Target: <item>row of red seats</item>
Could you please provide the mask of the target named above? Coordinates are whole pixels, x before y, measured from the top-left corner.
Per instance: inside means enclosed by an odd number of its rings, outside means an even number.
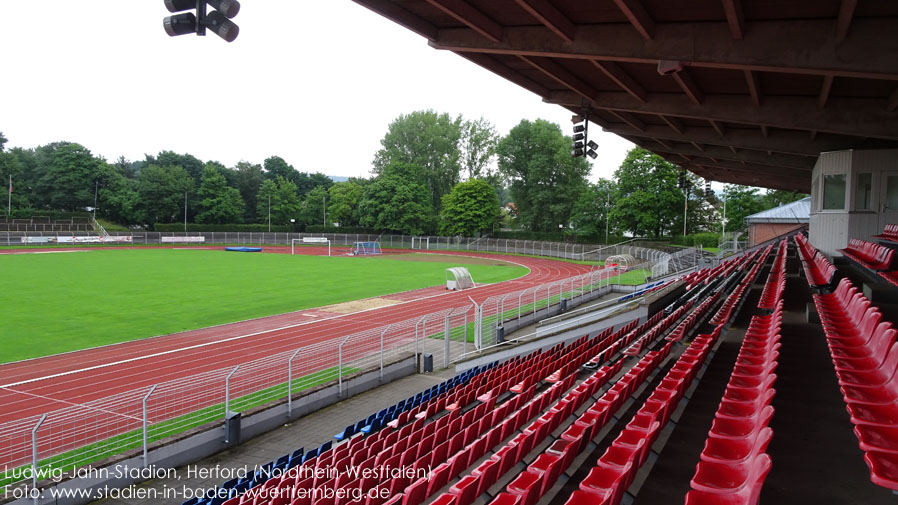
[[[466,419],[456,417],[462,411],[456,410],[426,425],[425,420],[445,408],[453,393],[447,392],[411,411],[414,422],[394,431],[396,423],[366,437],[357,436],[318,457],[308,461],[301,465],[315,469],[343,468],[350,465],[365,468],[384,463],[401,452],[402,456],[394,463],[416,463],[408,460],[412,450],[406,441],[420,439],[429,435],[436,441],[435,430],[441,430],[441,439],[456,433],[462,428],[462,422],[466,426],[483,415],[489,405],[490,399],[465,415]],[[298,468],[284,475],[273,477],[257,488],[235,499],[227,500],[229,505],[249,503],[280,505],[293,488],[304,489],[320,488],[325,485],[335,486],[336,482],[325,482],[314,479],[310,480],[302,478],[303,474],[312,473]],[[494,381],[507,377],[512,370],[534,368],[539,361],[558,355],[558,346],[544,353],[536,352],[524,357],[516,357],[478,377],[458,391],[468,398],[467,391],[482,393],[494,387]],[[311,505],[314,501],[307,497],[292,500],[298,505]],[[378,483],[372,481],[363,483],[362,487],[369,489]],[[316,500],[321,505],[336,505],[334,501]],[[524,394],[514,400],[519,401],[526,399]]]
[[[780,298],[785,287],[785,275],[786,255],[788,243],[785,239],[779,243],[776,256],[773,263],[758,304],[758,308],[769,310],[773,310],[776,306]]]
[[[732,316],[737,306],[755,280],[759,271],[773,247],[772,244],[763,249],[760,249],[751,255],[755,261],[734,290],[726,299],[713,317],[708,321],[715,326],[723,326],[727,324]]]
[[[838,250],[843,255],[868,269],[877,271],[882,270],[892,270],[894,250],[888,247],[859,239],[850,239],[849,243],[847,248]]]
[[[898,346],[895,329],[890,322],[882,322],[882,314],[847,279],[843,279],[832,294],[815,294],[814,299],[825,333],[842,394],[861,448],[865,453],[865,460],[871,470],[871,480],[878,485],[898,491]]]
[[[467,476],[463,477],[433,502],[446,505],[467,505],[492,485],[515,464],[541,442],[567,418],[613,376],[618,373],[623,363],[619,360],[615,365],[602,368],[569,392],[562,398],[547,412],[533,422],[476,468]],[[542,395],[543,401],[538,404],[534,400],[529,404],[530,410],[522,409],[514,422],[505,422],[502,426],[501,434],[497,435],[496,441],[505,439],[521,427],[526,420],[531,419],[548,406],[546,400],[555,400],[564,391],[571,388],[577,375],[573,372],[563,380],[555,382],[549,389],[557,393],[551,396]],[[449,481],[437,477],[428,486],[428,494],[444,486]],[[406,489],[405,495],[415,495],[414,485]],[[409,505],[415,501],[402,500],[404,505]],[[623,329],[610,337],[619,336]],[[546,378],[548,382],[557,372]],[[498,429],[489,433],[500,433]],[[601,335],[593,340],[599,340]],[[495,443],[487,446],[494,447]]]
[[[697,324],[701,320],[705,317],[707,313],[710,309],[719,299],[721,291],[717,291],[712,295],[707,298],[690,314],[666,337],[666,340],[678,342],[682,340]]]
[[[809,285],[813,288],[821,288],[829,286],[833,283],[836,268],[823,254],[810,245],[809,240],[801,233],[795,234],[795,240],[804,271]]]
[[[886,224],[882,234],[874,236],[873,238],[898,242],[898,224]]]
[[[657,367],[669,353],[672,347],[670,343],[660,351],[648,353],[604,394],[598,401],[572,423],[551,446],[536,458],[526,470],[509,483],[504,493],[500,493],[493,501],[493,505],[532,505],[550,488],[576,455],[596,434],[634,391]],[[610,377],[616,374],[623,364],[619,359],[613,368],[605,367],[582,383],[548,412],[497,452],[493,458],[484,462],[468,476],[464,477],[433,503],[444,505],[466,505],[479,496],[533,447],[539,443],[590,396]],[[660,312],[635,329],[632,323],[610,336],[607,331],[597,337],[607,340],[619,337],[611,346],[602,351],[601,355],[620,347],[623,343],[638,337],[641,330],[660,338],[660,332],[652,332],[656,328],[668,328],[682,313],[663,318]],[[532,440],[532,444],[523,444],[516,453],[512,453],[518,439],[546,424],[550,425],[549,429]],[[510,461],[507,467],[501,467],[496,475],[491,470],[495,460]],[[569,399],[573,394],[580,400],[575,402]],[[551,381],[557,372],[546,379]]]
[[[720,332],[716,331],[712,334],[698,336],[661,381],[624,429],[605,452],[567,501],[566,505],[615,505],[621,502],[624,494],[632,483],[638,471],[648,458],[652,446],[692,382],[711,350]],[[666,350],[672,346],[674,342],[667,342]]]
[[[774,372],[777,364],[783,301],[779,300],[773,314],[753,317],[745,336],[733,370],[715,416],[685,501],[686,505],[757,505],[761,488],[771,465],[771,460],[765,451],[773,433],[768,426],[774,410],[770,403],[775,393],[772,386],[776,379]]]
[[[686,304],[682,305],[669,315],[650,328],[648,328],[641,332],[634,332],[627,341],[629,345],[623,352],[624,355],[635,356],[642,354],[647,345],[653,341],[678,321],[691,309],[695,301],[689,300]],[[663,311],[658,313],[663,315]]]

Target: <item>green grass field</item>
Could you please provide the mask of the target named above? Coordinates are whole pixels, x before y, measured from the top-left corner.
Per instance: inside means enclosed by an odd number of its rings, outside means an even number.
[[[443,284],[448,266],[466,266],[477,283],[493,283],[526,275],[527,268],[496,261],[474,263],[468,258],[446,256],[447,262],[415,261],[387,255],[370,258],[231,253],[220,251],[161,249],[95,250],[85,252],[8,255],[0,256],[0,304],[3,322],[0,326],[0,363],[193,329]]]

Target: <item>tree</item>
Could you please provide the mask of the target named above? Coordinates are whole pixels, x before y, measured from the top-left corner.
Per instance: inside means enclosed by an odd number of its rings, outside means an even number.
[[[35,185],[35,194],[43,196],[41,205],[51,209],[74,210],[93,205],[98,180],[101,174],[101,169],[106,165],[104,161],[94,157],[89,150],[79,144],[67,142],[56,142],[37,148],[36,155],[40,176]]]
[[[758,188],[738,185],[725,185],[724,190],[724,199],[726,203],[726,229],[729,231],[737,231],[745,229],[744,219],[748,216],[766,210],[761,196],[758,192]]]
[[[577,232],[591,237],[604,237],[607,225],[610,233],[616,233],[616,227],[612,227],[608,218],[613,199],[613,195],[616,189],[613,181],[605,179],[599,179],[596,184],[589,185],[587,189],[581,193],[572,210],[572,221]]]
[[[12,194],[6,194],[8,200],[3,202],[4,206],[11,206],[15,208],[23,208],[29,205],[27,193],[23,184],[23,168],[17,156],[10,152],[4,152],[3,145],[7,140],[0,132],[0,185],[8,191],[10,190],[10,180],[14,184]],[[21,185],[17,190],[15,185]],[[7,209],[4,208],[4,214]]]
[[[312,225],[327,225],[332,219],[325,221],[325,217],[329,218],[332,216],[325,216],[326,210],[326,200],[328,193],[327,189],[323,186],[318,186],[310,191],[303,200],[297,221],[305,226]]]
[[[363,186],[351,180],[337,183],[330,187],[328,191],[329,197],[327,209],[331,221],[340,225],[353,227],[359,225],[359,218],[357,210],[359,203],[363,197],[364,191]]]
[[[284,159],[278,156],[272,156],[264,160],[263,164],[264,170],[264,176],[268,179],[275,180],[280,177],[295,183],[296,171],[293,166],[288,164]]]
[[[278,189],[277,183],[271,179],[264,179],[260,185],[257,195],[256,217],[259,222],[268,223],[271,216],[271,208],[272,204],[277,205]]]
[[[218,168],[208,163],[204,170],[201,184],[198,192],[200,199],[200,211],[195,218],[197,223],[212,224],[236,223],[241,221],[245,205],[238,190],[227,185],[227,181]]]
[[[450,193],[443,197],[440,218],[440,234],[455,236],[473,236],[475,232],[491,229],[495,227],[500,218],[499,198],[494,188],[484,180],[474,179],[457,184]]]
[[[142,169],[138,181],[137,191],[139,199],[138,209],[141,221],[146,224],[179,222],[184,215],[185,196],[194,190],[194,182],[186,170],[179,166],[170,166],[162,167],[155,165],[148,165]]]
[[[263,176],[262,167],[257,164],[252,164],[245,161],[239,161],[235,168],[235,185],[239,192],[245,204],[245,217],[247,221],[252,221],[258,214],[257,204],[258,198],[258,193],[263,180]],[[266,201],[266,223],[267,221],[267,199]]]
[[[613,199],[616,204],[609,215],[622,231],[626,231],[635,236],[650,235],[656,239],[666,234],[677,233],[677,222],[682,230],[683,194],[677,187],[677,174],[678,168],[653,153],[637,147],[630,150],[614,176],[617,181],[617,190]]]
[[[199,183],[203,174],[204,164],[201,160],[189,154],[178,154],[171,151],[162,151],[155,157],[146,154],[146,165],[155,164],[159,166],[178,166],[184,169],[196,183]]]
[[[465,121],[461,126],[461,136],[459,141],[462,167],[467,173],[468,180],[483,179],[493,182],[492,179],[496,178],[497,174],[491,172],[490,167],[495,157],[499,137],[494,127],[482,117],[474,121]]]
[[[360,225],[377,230],[417,235],[434,231],[434,216],[429,201],[430,196],[425,185],[394,175],[404,170],[391,170],[395,174],[379,176],[365,188],[363,197],[359,204]]]
[[[435,210],[440,209],[442,196],[449,193],[460,180],[460,156],[459,143],[461,136],[461,117],[453,119],[446,113],[439,114],[431,110],[413,112],[407,115],[401,115],[390,124],[387,132],[381,141],[382,147],[376,154],[373,163],[373,172],[377,175],[384,174],[388,168],[397,164],[404,164],[416,167],[411,173],[414,177],[414,181],[427,189],[431,208]]]
[[[766,193],[762,197],[763,204],[766,209],[774,208],[785,204],[800,200],[809,196],[809,195],[801,193],[782,190],[774,190],[768,189]]]
[[[591,168],[585,159],[570,157],[571,138],[563,135],[558,125],[541,119],[533,121],[523,120],[500,141],[497,148],[499,169],[510,181],[511,194],[518,213],[518,218],[525,228],[535,231],[557,231],[560,224],[565,227],[570,223],[573,206],[587,185],[586,177]]]

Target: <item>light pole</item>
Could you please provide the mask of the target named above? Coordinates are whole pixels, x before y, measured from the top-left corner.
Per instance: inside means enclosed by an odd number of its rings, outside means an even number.
[[[184,210],[184,228],[185,234],[187,231],[187,196],[188,192],[186,191],[185,190]]]
[[[607,246],[608,242],[609,234],[610,212],[610,192],[606,194],[606,203],[605,207],[606,211],[606,224],[605,243]]]
[[[270,234],[271,230],[271,196],[269,193],[268,198],[268,231]]]
[[[93,218],[95,222],[96,220],[96,212],[98,197],[98,180],[96,180],[95,183],[95,200],[93,208]]]
[[[326,222],[326,200],[327,194],[326,192],[323,196],[323,227],[325,228],[327,227]]]

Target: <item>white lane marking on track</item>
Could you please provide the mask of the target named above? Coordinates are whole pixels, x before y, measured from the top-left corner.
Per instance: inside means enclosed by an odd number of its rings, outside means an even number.
[[[11,383],[0,385],[0,389],[4,389],[70,375],[139,361],[147,359],[219,344],[272,332],[290,329],[309,324],[333,320],[361,313],[380,309],[385,307],[374,307],[349,314],[343,314],[331,317],[289,325],[277,328],[267,329],[251,333],[184,347],[126,359],[58,373]],[[395,307],[405,304],[452,294],[454,292],[446,292],[394,304],[388,307]],[[477,289],[483,287],[491,286],[491,284],[485,284],[471,289]]]
[[[1,389],[14,393],[31,396],[52,401],[66,404],[72,406],[76,406],[85,408],[132,419],[142,421],[142,418],[132,416],[125,414],[115,412],[104,409],[76,403],[65,400],[62,400],[50,397],[29,392],[17,391],[4,386],[0,386]]]

